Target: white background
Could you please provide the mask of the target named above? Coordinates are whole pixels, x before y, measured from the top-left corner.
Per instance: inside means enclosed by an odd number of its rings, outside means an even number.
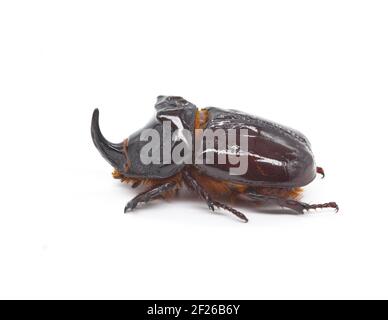
[[[386,1],[96,1],[16,1],[0,1],[0,135],[1,139],[0,182],[0,298],[231,298],[388,298],[388,238],[386,133],[388,94],[388,6]],[[122,208],[137,193],[111,178],[111,169],[94,147],[90,135],[90,120],[94,107],[100,107],[102,132],[112,141],[119,142],[146,123],[154,114],[153,106],[159,94],[182,96],[201,107],[210,106],[238,109],[286,124],[305,133],[312,143],[318,164],[326,168],[326,180],[318,179],[306,188],[304,200],[308,202],[337,201],[341,209],[337,216],[331,210],[303,216],[265,214],[252,207],[238,206],[251,219],[248,224],[241,223],[226,213],[209,214],[205,203],[190,198],[168,202],[156,202],[125,216]]]

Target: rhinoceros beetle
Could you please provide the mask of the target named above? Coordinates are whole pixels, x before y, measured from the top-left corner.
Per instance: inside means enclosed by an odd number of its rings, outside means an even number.
[[[136,187],[144,184],[147,190],[139,194],[126,205],[124,212],[132,211],[141,203],[146,203],[157,198],[166,198],[174,196],[181,187],[186,186],[207,203],[212,212],[217,207],[231,212],[243,221],[248,221],[245,215],[225,203],[232,199],[240,198],[258,205],[265,203],[277,206],[286,211],[301,214],[311,209],[324,208],[333,208],[338,212],[338,205],[334,202],[319,204],[309,204],[299,201],[303,187],[313,181],[318,173],[324,176],[324,169],[316,166],[310,143],[304,135],[292,129],[264,119],[233,110],[225,110],[213,107],[201,109],[181,97],[169,96],[159,96],[155,105],[156,115],[147,126],[131,135],[120,143],[111,143],[102,135],[99,125],[99,110],[95,108],[92,119],[91,130],[93,142],[101,154],[114,168],[113,177]],[[236,173],[239,157],[245,161],[245,170]],[[212,140],[203,132],[213,134]],[[234,132],[234,137],[228,134]]]

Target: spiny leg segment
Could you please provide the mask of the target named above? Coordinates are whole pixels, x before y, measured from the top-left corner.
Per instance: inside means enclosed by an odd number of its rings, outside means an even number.
[[[252,200],[272,203],[284,208],[288,208],[294,211],[299,214],[303,214],[305,210],[313,210],[323,208],[334,208],[338,213],[339,207],[335,202],[331,202],[322,204],[309,204],[291,199],[287,199],[279,197],[259,194],[255,191],[251,190],[245,194]]]
[[[171,191],[177,186],[176,183],[169,182],[155,187],[147,191],[141,193],[131,200],[126,206],[124,210],[124,213],[131,211],[137,207],[139,203],[146,203],[152,200],[154,200],[160,198],[164,195],[170,191]]]
[[[202,187],[195,179],[187,170],[184,170],[182,175],[185,182],[187,186],[196,192],[202,199],[206,201],[208,206],[210,210],[214,211],[214,206],[221,208],[230,212],[245,222],[249,222],[246,216],[242,213],[235,209],[227,205],[212,199],[208,192],[204,189]]]
[[[317,167],[316,170],[316,172],[322,176],[322,179],[325,178],[325,172],[323,168],[321,167]]]

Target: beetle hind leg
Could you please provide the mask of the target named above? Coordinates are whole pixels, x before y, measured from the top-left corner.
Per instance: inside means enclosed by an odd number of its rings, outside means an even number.
[[[317,173],[320,174],[322,179],[325,178],[325,172],[323,168],[321,167],[317,167],[316,170]]]
[[[146,203],[153,200],[164,197],[166,195],[170,192],[174,191],[177,185],[176,183],[169,182],[155,187],[147,191],[141,193],[131,200],[126,206],[124,210],[124,213],[126,213],[133,210],[141,203]]]
[[[302,202],[296,200],[273,196],[269,195],[265,195],[258,193],[255,191],[249,190],[245,195],[252,200],[257,201],[275,204],[283,208],[287,208],[297,213],[298,214],[302,214],[310,210],[320,209],[327,208],[334,208],[338,213],[339,207],[335,202],[331,202],[322,204],[309,204]]]
[[[336,213],[337,212],[339,211],[339,207],[337,203],[335,202],[328,202],[330,203],[318,204],[307,204],[307,208],[306,209],[307,211],[311,210],[320,209],[330,208],[335,209]]]

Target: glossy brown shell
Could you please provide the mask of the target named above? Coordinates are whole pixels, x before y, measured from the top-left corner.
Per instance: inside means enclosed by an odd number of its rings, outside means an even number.
[[[219,129],[236,129],[237,137],[239,137],[241,129],[248,129],[248,171],[243,175],[230,175],[229,169],[234,166],[228,162],[225,164],[216,164],[212,165],[206,164],[196,166],[199,170],[201,174],[223,181],[228,181],[246,185],[264,187],[277,187],[292,188],[305,186],[315,179],[316,175],[316,167],[310,144],[306,137],[302,134],[294,130],[267,120],[266,120],[233,110],[226,110],[215,108],[208,108],[208,120],[206,128],[214,130]],[[215,159],[217,159],[217,154],[221,152],[229,154],[230,150],[222,150],[215,141],[215,148],[208,149],[204,148],[204,153],[215,153]],[[237,149],[240,141],[237,138]]]

